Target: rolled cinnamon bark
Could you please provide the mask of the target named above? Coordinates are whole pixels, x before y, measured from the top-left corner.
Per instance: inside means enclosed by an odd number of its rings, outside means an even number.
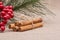
[[[9,29],[13,29],[15,26],[14,22],[13,24],[11,24],[9,25]]]
[[[21,22],[20,21],[16,21],[15,24],[16,26],[20,26],[21,24]]]
[[[13,29],[13,31],[20,31],[18,29],[20,28],[17,26],[16,25]]]
[[[42,19],[41,18],[37,18],[32,20],[26,21],[20,21],[22,22],[19,21],[15,22],[16,27],[17,26],[21,26],[30,24],[35,23],[42,22]]]
[[[36,28],[42,27],[43,25],[43,23],[36,23],[32,25],[31,24],[29,25],[19,27],[19,31],[24,31]]]

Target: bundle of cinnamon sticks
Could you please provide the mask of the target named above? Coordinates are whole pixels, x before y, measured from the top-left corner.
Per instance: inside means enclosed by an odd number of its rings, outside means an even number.
[[[25,21],[27,20],[23,21],[17,21],[13,23],[12,22],[9,26],[9,29],[12,29],[14,31],[25,31],[33,29],[38,28],[43,26],[43,22],[42,18],[36,18],[36,19]]]

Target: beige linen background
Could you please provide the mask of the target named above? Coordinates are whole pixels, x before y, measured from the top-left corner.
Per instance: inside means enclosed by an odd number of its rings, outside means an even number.
[[[44,18],[45,21],[44,26],[44,27],[32,30],[24,32],[15,32],[9,31],[7,28],[5,33],[0,33],[0,40],[60,40],[60,0],[47,0],[44,2],[49,3],[45,6],[47,7],[53,12],[57,15],[54,17],[49,16],[49,18]]]

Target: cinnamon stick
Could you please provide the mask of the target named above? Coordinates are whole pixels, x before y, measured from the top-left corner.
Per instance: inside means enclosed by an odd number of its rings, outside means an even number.
[[[35,23],[42,22],[42,19],[40,18],[36,19],[35,19],[27,21],[20,21],[22,22],[19,21],[15,22],[16,27],[17,26],[21,26],[30,24]]]
[[[20,31],[18,29],[20,28],[17,26],[16,25],[13,29],[13,31]]]
[[[13,23],[9,25],[9,29],[13,29],[15,26],[15,24]]]
[[[36,23],[32,25],[30,24],[31,25],[27,25],[19,27],[19,31],[24,31],[36,28],[42,27],[43,25],[43,23]]]

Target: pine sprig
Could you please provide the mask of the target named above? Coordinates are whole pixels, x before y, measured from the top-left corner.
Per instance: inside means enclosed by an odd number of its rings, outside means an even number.
[[[50,13],[50,14],[55,14],[52,12],[42,4],[41,4],[41,2],[40,2],[41,0],[0,0],[0,1],[3,1],[5,5],[12,5],[14,8],[15,11],[18,11],[19,9],[21,9],[21,8],[26,8],[27,10],[30,10],[30,9],[28,9],[28,7],[25,7],[31,4],[33,8],[33,6],[39,8],[41,10],[43,9]],[[46,15],[43,12],[39,12],[42,13],[43,15]],[[34,13],[36,12],[38,13],[36,10]],[[7,3],[5,3],[7,1]],[[33,12],[32,10],[31,12]],[[36,3],[36,2],[38,2]],[[41,8],[43,8],[41,9]],[[37,3],[38,3],[38,4]]]
[[[23,0],[25,1],[21,4],[23,5],[19,5],[15,7],[14,6],[14,10],[19,10],[17,9],[23,8],[28,5],[33,4],[39,0]]]
[[[32,16],[32,14],[35,14],[41,16],[41,15],[45,15],[46,16],[48,14],[50,15],[50,14],[56,15],[48,9],[47,7],[45,7],[46,6],[41,3],[42,0],[0,0],[3,1],[5,5],[12,5],[14,7],[14,12],[18,11],[22,13],[29,16]],[[35,10],[37,7],[39,10]],[[29,13],[26,12],[25,10],[27,10]],[[17,15],[14,16],[17,17]],[[20,15],[20,13],[19,14]],[[30,6],[30,7],[29,7]],[[35,8],[35,9],[34,9]],[[22,11],[22,12],[21,11]],[[23,12],[24,12],[24,13]],[[29,14],[30,13],[30,14]]]

